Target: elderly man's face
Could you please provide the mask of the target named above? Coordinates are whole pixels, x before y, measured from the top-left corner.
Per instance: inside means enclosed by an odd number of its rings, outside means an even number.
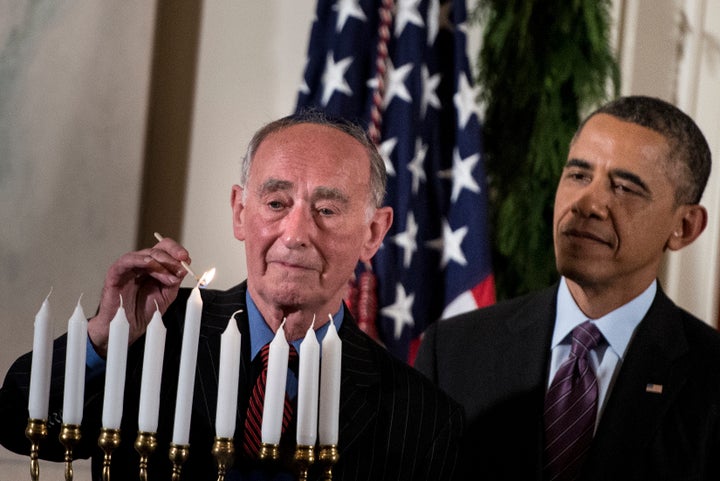
[[[235,185],[233,192],[234,231],[237,238],[245,242],[248,272],[248,289],[262,312],[263,306],[290,312],[301,308],[324,318],[339,308],[347,283],[359,260],[369,260],[379,247],[392,219],[390,208],[377,209],[371,207],[369,183],[370,171],[368,156],[363,146],[350,136],[334,128],[313,124],[299,124],[271,134],[256,149],[245,190]]]

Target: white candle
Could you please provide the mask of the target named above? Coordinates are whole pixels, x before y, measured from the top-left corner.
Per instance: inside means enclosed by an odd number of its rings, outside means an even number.
[[[201,316],[203,304],[198,285],[192,291],[187,303],[179,369],[179,373],[172,442],[179,445],[187,445],[189,441],[189,435],[197,357]]]
[[[160,392],[166,335],[166,329],[156,303],[156,310],[146,330],[140,397],[139,403],[138,430],[144,432],[157,432],[160,397]]]
[[[86,357],[87,335],[87,320],[79,299],[77,305],[68,323],[63,404],[63,414],[62,421],[66,424],[77,425],[81,423],[83,413]]]
[[[263,414],[261,430],[261,436],[262,442],[275,445],[279,444],[282,430],[282,420],[283,416],[289,353],[289,345],[285,337],[283,320],[270,344],[269,351],[268,368],[263,409]]]
[[[106,374],[102,418],[103,427],[109,429],[119,429],[122,416],[129,333],[129,324],[122,303],[110,324],[106,368]]]
[[[342,345],[333,321],[330,315],[330,324],[322,342],[322,357],[321,366],[319,412],[319,445],[337,445],[338,439],[339,413]]]
[[[314,446],[317,438],[318,396],[319,374],[319,345],[313,327],[313,322],[300,346],[299,356],[298,403],[297,432],[296,440],[298,445]]]
[[[49,394],[51,374],[52,348],[52,328],[50,316],[49,300],[49,293],[35,317],[34,328],[33,350],[31,362],[31,372],[29,392],[29,418],[34,419],[48,419]]]
[[[240,364],[241,335],[239,331],[235,317],[236,312],[230,318],[226,329],[221,336],[220,360],[217,401],[216,420],[216,437],[233,438],[235,433],[237,408],[239,368]]]

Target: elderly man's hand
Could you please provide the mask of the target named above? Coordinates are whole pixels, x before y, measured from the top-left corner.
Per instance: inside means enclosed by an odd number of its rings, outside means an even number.
[[[112,264],[106,275],[98,313],[88,323],[88,333],[97,353],[104,357],[107,350],[110,323],[120,306],[121,298],[130,326],[129,344],[131,344],[143,334],[156,309],[156,302],[162,314],[176,297],[182,280],[187,272],[180,261],[190,262],[188,251],[171,238],[164,238],[153,247],[125,254]]]

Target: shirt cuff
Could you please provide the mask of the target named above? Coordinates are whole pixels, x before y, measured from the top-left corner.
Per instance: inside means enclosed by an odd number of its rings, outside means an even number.
[[[104,373],[106,366],[106,362],[95,350],[93,345],[88,335],[86,346],[86,379],[92,379]]]

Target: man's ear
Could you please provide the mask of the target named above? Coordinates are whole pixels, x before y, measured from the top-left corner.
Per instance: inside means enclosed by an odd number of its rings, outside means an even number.
[[[243,199],[244,189],[238,185],[233,185],[231,192],[231,205],[233,221],[233,229],[234,235],[237,239],[242,241],[245,239],[244,228],[244,201]]]
[[[360,261],[366,262],[370,260],[380,247],[385,236],[392,224],[393,218],[393,211],[392,207],[382,207],[375,210],[373,217],[368,226],[368,234],[362,247]]]
[[[696,204],[685,205],[680,207],[681,211],[676,227],[668,240],[667,245],[668,249],[675,251],[679,250],[693,242],[704,230],[707,224],[707,211],[703,206]]]

